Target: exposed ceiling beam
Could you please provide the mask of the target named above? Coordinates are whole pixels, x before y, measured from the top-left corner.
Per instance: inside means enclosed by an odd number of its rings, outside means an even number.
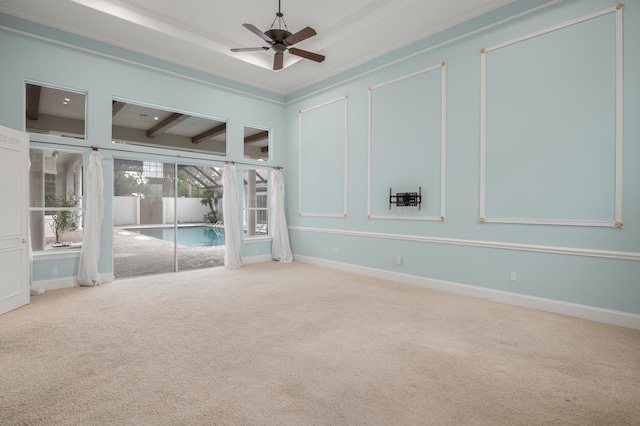
[[[194,170],[198,173],[199,181],[204,184],[206,188],[210,186],[207,182],[206,184],[203,179],[205,179],[210,182],[215,183],[214,180],[199,167],[197,166],[190,166],[190,169]]]
[[[216,187],[217,187],[221,186],[217,183],[216,183],[215,179],[203,170],[198,166],[190,166],[192,167],[201,174],[201,177],[203,177],[210,181],[213,185],[206,185],[207,188]]]
[[[112,103],[112,117],[116,115],[126,104],[126,103],[121,101],[117,101],[113,100]]]
[[[197,182],[201,184],[203,188],[207,188],[207,184],[206,184],[194,174],[189,170],[186,168],[181,169],[192,179]]]
[[[222,123],[222,124],[207,130],[203,132],[192,137],[192,143],[196,144],[204,140],[212,138],[216,136],[225,132],[226,130],[226,123]]]
[[[215,167],[211,167],[205,166],[205,167],[208,172],[209,170],[216,174],[218,177],[222,178],[222,174]]]
[[[249,143],[268,138],[269,134],[269,130],[264,130],[253,135],[247,136],[244,139],[244,144]]]
[[[153,127],[147,131],[147,137],[152,138],[164,132],[170,128],[175,126],[190,117],[188,115],[177,113],[172,113],[172,114]]]
[[[38,120],[39,110],[40,97],[41,93],[41,86],[28,84],[26,86],[26,116],[28,120]]]

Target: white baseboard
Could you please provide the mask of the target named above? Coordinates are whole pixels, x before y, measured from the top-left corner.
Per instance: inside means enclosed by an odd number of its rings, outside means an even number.
[[[619,326],[635,329],[640,329],[640,315],[636,314],[548,299],[463,284],[447,281],[388,271],[300,255],[293,255],[296,261],[382,279],[464,295],[486,299],[499,302],[584,319]]]
[[[77,286],[77,277],[69,277],[49,280],[45,280],[33,281],[31,284],[31,288],[35,290],[42,290],[47,291],[65,288],[69,288]],[[104,273],[100,275],[101,283],[103,284],[114,281],[114,273]]]
[[[57,279],[45,280],[33,281],[31,284],[31,288],[35,290],[42,291],[48,291],[57,289],[68,288],[76,286],[76,277],[66,277]]]
[[[272,255],[270,253],[268,254],[257,255],[251,256],[243,256],[242,259],[243,264],[249,264],[266,262],[270,262],[274,259],[272,259]]]

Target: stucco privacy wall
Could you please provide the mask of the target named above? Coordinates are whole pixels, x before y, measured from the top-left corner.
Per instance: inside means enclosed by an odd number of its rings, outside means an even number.
[[[175,213],[176,209],[178,213],[177,220],[177,224],[194,223],[198,223],[203,221],[203,216],[209,211],[209,207],[202,204],[200,198],[177,198],[177,208],[172,197],[163,197],[163,224],[174,224]],[[140,225],[140,198],[135,196],[114,196],[114,213],[113,222],[115,226]]]
[[[218,83],[197,78],[197,72],[185,73],[188,77],[177,75],[172,64],[156,64],[137,55],[142,65],[105,53],[106,47],[92,45],[96,50],[73,47],[87,42],[53,30],[4,15],[0,15],[0,49],[2,56],[0,63],[0,124],[24,131],[25,81],[87,92],[87,139],[83,141],[39,135],[32,137],[32,146],[41,146],[45,143],[62,143],[61,148],[72,149],[88,154],[92,146],[98,147],[104,158],[103,169],[105,183],[113,182],[113,157],[119,158],[220,166],[226,161],[252,162],[243,159],[244,124],[270,129],[276,145],[284,133],[284,108],[275,95],[270,100],[254,89],[251,97],[240,92],[247,87],[220,88]],[[112,101],[113,97],[161,107],[165,109],[224,119],[227,123],[227,155],[223,157],[181,152],[178,158],[175,151],[131,146],[125,147],[133,152],[112,152],[111,131]],[[36,256],[33,269],[34,288],[44,281],[71,282],[77,271],[77,255],[67,256],[59,254],[52,256]],[[106,281],[113,278],[113,185],[105,184],[105,215],[102,228],[99,270]],[[269,162],[255,162],[256,166],[282,166],[284,161],[283,151],[274,145]],[[268,242],[243,246],[243,253],[269,253]],[[111,48],[112,54],[124,54],[122,50]],[[59,273],[54,277],[50,274],[54,266]],[[239,174],[245,165],[237,164]],[[65,144],[85,146],[71,148]],[[154,68],[165,65],[165,70]]]
[[[409,282],[505,300],[527,299],[531,306],[551,300],[567,312],[587,306],[598,312],[613,311],[636,314],[626,317],[638,327],[640,310],[640,130],[636,118],[640,112],[640,53],[640,1],[629,1],[618,11],[615,2],[594,0],[560,2],[436,47],[420,41],[404,56],[325,87],[292,95],[287,106],[287,206],[293,251],[300,259],[348,270],[381,275]],[[396,193],[423,190],[422,208],[389,206],[389,189]],[[326,166],[313,162],[320,145],[328,146],[332,154],[324,154]],[[309,164],[316,173],[332,174],[330,179],[312,179],[307,173]]]

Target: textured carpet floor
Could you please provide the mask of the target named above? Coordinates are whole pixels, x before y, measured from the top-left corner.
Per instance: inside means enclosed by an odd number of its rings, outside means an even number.
[[[31,304],[0,317],[0,425],[503,425],[640,425],[640,331],[622,328],[384,281],[298,263],[289,264],[269,263],[244,266],[240,271],[217,268],[121,280],[94,288],[63,289],[32,297]]]

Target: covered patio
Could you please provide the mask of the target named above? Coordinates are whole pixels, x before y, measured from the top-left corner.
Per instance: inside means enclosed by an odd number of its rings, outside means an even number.
[[[114,227],[114,273],[115,279],[144,275],[174,272],[174,251],[173,242],[142,235],[128,231],[123,227]],[[183,271],[224,265],[224,246],[198,247],[182,245],[178,244],[178,270]]]

